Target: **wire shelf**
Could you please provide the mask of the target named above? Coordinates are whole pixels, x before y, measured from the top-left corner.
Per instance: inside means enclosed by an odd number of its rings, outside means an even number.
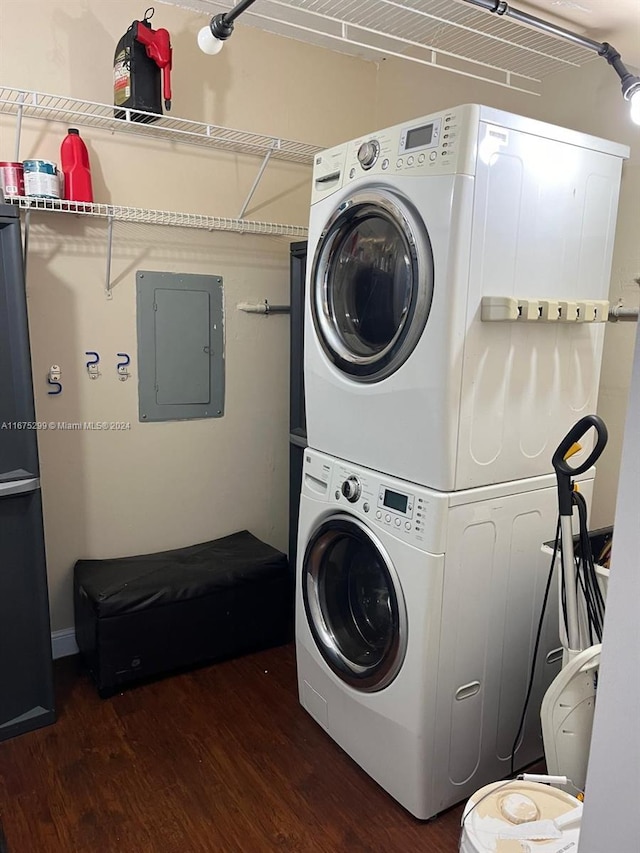
[[[532,94],[538,94],[543,77],[566,68],[578,66],[594,58],[592,51],[514,21],[492,15],[459,0],[263,0],[245,11],[241,21],[268,31],[371,59],[387,55],[431,66]],[[184,7],[209,15],[230,10],[236,3],[230,0],[160,0],[166,4]]]
[[[193,121],[130,109],[118,111],[123,117],[116,117],[114,106],[90,101],[84,101],[64,96],[0,86],[0,113],[95,128],[118,133],[128,133],[144,137],[225,150],[264,157],[269,153],[275,159],[311,164],[316,153],[320,151],[319,147],[300,142]]]
[[[196,214],[138,208],[94,203],[90,204],[64,200],[30,197],[17,197],[5,199],[26,211],[45,211],[105,218],[115,221],[168,226],[251,234],[300,238],[306,238],[308,231],[306,227],[300,226],[202,215]]]

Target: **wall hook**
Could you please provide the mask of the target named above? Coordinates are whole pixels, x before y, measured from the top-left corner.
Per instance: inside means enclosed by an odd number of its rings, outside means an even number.
[[[101,375],[99,369],[100,356],[97,352],[91,351],[86,351],[85,354],[87,356],[92,356],[93,358],[85,364],[88,372],[91,379],[97,379]]]
[[[52,365],[47,375],[47,384],[56,388],[58,390],[52,390],[47,392],[49,396],[59,395],[62,391],[62,385],[60,381],[61,377],[61,368],[57,365]]]
[[[126,381],[131,375],[128,368],[131,362],[130,356],[126,353],[117,353],[117,357],[125,360],[117,362],[117,370],[119,377],[120,381]]]

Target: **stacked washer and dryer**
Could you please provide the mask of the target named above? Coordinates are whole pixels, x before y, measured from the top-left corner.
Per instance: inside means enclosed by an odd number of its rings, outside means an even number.
[[[304,458],[296,573],[296,646],[300,701],[310,714],[359,765],[417,818],[429,818],[507,772],[524,702],[548,566],[540,544],[554,538],[557,510],[551,454],[572,423],[596,407],[604,326],[585,322],[482,322],[483,296],[575,301],[607,299],[622,161],[628,149],[613,143],[477,105],[465,105],[355,140],[322,153],[315,160],[309,235],[304,358],[308,443]],[[540,701],[560,666],[557,611],[551,605],[543,631],[531,702],[514,760],[517,769],[541,757]],[[583,477],[582,491],[591,497],[593,471]]]

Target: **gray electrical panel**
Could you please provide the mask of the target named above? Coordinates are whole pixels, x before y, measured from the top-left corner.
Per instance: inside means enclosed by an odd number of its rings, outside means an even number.
[[[138,271],[136,276],[137,290],[138,363],[139,381],[139,419],[144,422],[219,417],[224,413],[224,357],[223,284],[220,276]]]

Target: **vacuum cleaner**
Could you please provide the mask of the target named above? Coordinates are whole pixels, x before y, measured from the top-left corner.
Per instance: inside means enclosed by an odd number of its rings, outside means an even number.
[[[540,709],[545,757],[549,774],[566,774],[578,790],[584,791],[595,705],[605,607],[605,590],[594,562],[588,529],[586,501],[574,486],[572,478],[585,471],[595,463],[606,446],[608,435],[604,422],[594,414],[581,419],[567,434],[555,452],[552,460],[557,478],[560,521],[560,552],[561,568],[559,576],[560,616],[560,638],[563,648],[563,667],[546,692]],[[589,457],[577,468],[572,468],[568,460],[580,449],[579,441],[592,427],[596,433],[595,445]],[[576,556],[572,526],[574,509],[577,509],[579,529],[577,540],[580,547]]]
[[[593,466],[606,446],[608,435],[604,422],[597,415],[588,415],[577,422],[561,442],[552,458],[557,480],[559,511],[558,531],[545,596],[546,603],[558,552],[560,556],[558,591],[560,602],[560,637],[563,648],[563,667],[550,686],[542,702],[541,715],[544,750],[549,775],[522,774],[516,778],[486,786],[474,794],[466,804],[461,823],[459,853],[492,853],[535,849],[541,853],[560,853],[577,850],[582,812],[581,796],[584,789],[595,706],[604,613],[604,589],[594,562],[588,530],[586,502],[572,479]],[[592,428],[596,434],[593,450],[579,466],[572,467],[569,460],[582,449],[580,442]],[[578,516],[578,553],[574,547],[573,521],[574,509]],[[581,798],[557,789],[571,784]],[[532,684],[535,665],[535,653],[530,678]],[[544,618],[544,604],[538,633]]]

